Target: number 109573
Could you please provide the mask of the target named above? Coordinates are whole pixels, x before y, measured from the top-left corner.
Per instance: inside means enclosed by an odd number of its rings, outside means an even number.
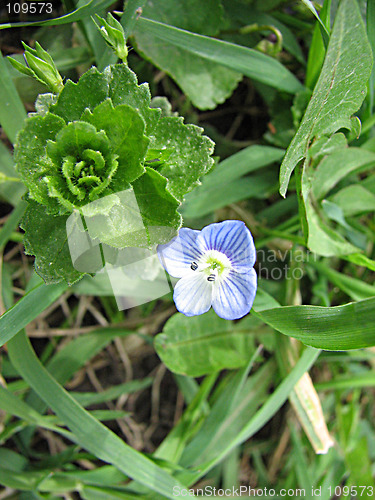
[[[17,2],[12,3],[8,3],[6,6],[9,14],[21,14],[19,13],[28,14],[44,14],[44,13],[48,14],[52,13],[53,7],[52,2],[23,2],[25,3]]]

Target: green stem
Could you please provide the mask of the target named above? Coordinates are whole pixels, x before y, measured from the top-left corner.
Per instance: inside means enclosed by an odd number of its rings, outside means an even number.
[[[240,34],[244,35],[256,32],[266,31],[270,31],[276,36],[275,51],[279,53],[282,49],[283,38],[281,33],[275,26],[269,25],[259,25],[256,23],[249,25],[243,27],[238,30]]]

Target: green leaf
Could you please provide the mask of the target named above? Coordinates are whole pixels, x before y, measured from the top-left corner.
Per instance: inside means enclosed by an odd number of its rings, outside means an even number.
[[[161,334],[157,335],[154,343],[156,351],[163,362],[171,371],[188,376],[197,377],[225,369],[234,369],[244,365],[248,362],[254,351],[254,339],[250,333],[251,328],[255,328],[259,323],[255,321],[251,326],[242,327],[241,323],[237,325],[220,318],[212,311],[203,315],[189,318],[180,313],[176,313],[166,323]]]
[[[25,192],[25,186],[20,182],[10,182],[6,184],[0,183],[0,198],[5,200],[9,203],[15,206],[20,202],[22,196]],[[7,146],[2,142],[0,142],[0,173],[5,175],[8,177],[17,177],[18,175],[16,171],[15,171],[13,158]]]
[[[160,114],[160,110],[150,108],[151,96],[148,84],[144,83],[140,85],[137,84],[137,77],[124,63],[107,67],[104,71],[109,86],[108,95],[111,99],[114,106],[126,104],[136,109],[144,119],[146,126],[146,135],[151,136],[158,121]]]
[[[192,124],[184,125],[182,117],[162,117],[155,130],[150,147],[156,149],[171,148],[173,151],[158,169],[159,173],[168,179],[168,189],[177,199],[182,200],[183,196],[199,183],[199,178],[206,174],[211,168],[214,162],[213,158],[211,158],[214,148],[214,143],[207,137],[202,135],[203,129]]]
[[[45,116],[50,109],[50,107],[56,103],[57,97],[55,94],[49,93],[45,93],[47,94],[39,94],[35,102],[36,114],[41,116]]]
[[[353,299],[353,300],[358,301],[375,296],[375,286],[369,284],[363,281],[336,271],[322,262],[310,262],[309,264],[325,276],[336,286],[337,286]]]
[[[83,211],[94,251],[96,238],[107,245],[117,248],[134,247],[148,247],[155,244],[167,243],[176,235],[181,223],[181,217],[177,211],[179,204],[178,200],[172,196],[167,188],[167,179],[151,168],[146,167],[146,172],[134,182],[131,189],[106,197],[93,204],[88,205],[91,217],[87,217],[85,206]],[[75,222],[80,232],[84,231],[79,218]],[[106,259],[110,257],[109,253],[110,249],[106,248],[104,255]],[[74,232],[74,236],[77,236],[77,243],[84,240],[80,240],[78,233]],[[107,208],[103,205],[108,199]],[[93,257],[100,255],[94,252]],[[97,203],[98,208],[94,208]]]
[[[277,161],[281,159],[285,151],[281,149],[265,146],[254,145],[244,149],[221,162],[216,168],[202,179],[202,184],[193,190],[186,198],[182,207],[183,215],[187,217],[197,217],[202,216],[224,206],[252,196],[257,196],[265,193],[269,188],[274,186],[275,182],[274,176],[270,173],[238,179],[244,175],[255,171],[269,164]]]
[[[135,380],[114,386],[100,392],[70,392],[71,396],[80,404],[85,407],[90,405],[97,404],[113,400],[118,398],[123,395],[133,393],[148,387],[152,385],[153,379],[151,378],[146,378],[139,380]]]
[[[340,206],[345,216],[351,216],[372,211],[375,211],[375,195],[371,192],[360,185],[354,184],[342,189],[332,197],[332,201],[339,206]]]
[[[341,350],[358,349],[375,345],[375,297],[341,306],[331,307],[309,306],[288,306],[259,311],[255,307],[256,316],[272,327],[284,334],[297,339],[309,346],[329,350]]]
[[[188,217],[197,218],[208,214],[220,208],[239,201],[252,198],[265,198],[272,192],[277,191],[277,174],[270,170],[265,172],[234,180],[227,184],[223,184],[219,187],[213,187],[209,186],[206,190],[200,190],[195,194],[195,190],[186,197],[186,203],[184,203],[181,209],[183,216]]]
[[[17,141],[15,145],[15,154],[16,168],[22,180],[29,190],[29,196],[33,199],[47,206],[50,212],[58,214],[59,208],[58,200],[49,197],[47,184],[39,181],[53,168],[52,162],[47,154],[46,149],[46,143],[50,140],[54,140],[56,135],[66,125],[63,119],[48,112],[45,116],[32,116],[27,119],[25,126],[20,132],[17,137]]]
[[[8,413],[26,421],[29,424],[40,426],[44,428],[48,428],[61,434],[71,438],[71,434],[63,429],[59,429],[56,425],[49,423],[47,419],[40,415],[37,411],[20,399],[14,394],[4,387],[0,386],[0,408]]]
[[[371,271],[375,271],[375,261],[360,253],[356,253],[354,254],[348,255],[344,257],[346,261],[352,262],[357,265],[365,267],[371,270]]]
[[[143,8],[147,0],[128,0],[124,5],[123,14],[121,18],[120,22],[124,30],[124,36],[126,40],[128,39],[133,30],[137,20],[138,20],[139,16],[140,9],[144,9]]]
[[[323,201],[320,205],[319,200],[343,178],[351,172],[368,167],[375,162],[375,154],[362,148],[348,148],[340,149],[338,143],[332,153],[324,157],[317,167],[313,169],[305,164],[303,168],[298,170],[299,177],[297,186],[300,190],[300,210],[305,213],[306,221],[303,219],[305,233],[309,249],[321,255],[327,256],[352,254],[358,252],[359,248],[351,244],[329,225],[328,221],[323,218],[327,212],[328,202]],[[333,146],[337,141],[332,140],[340,134],[336,134],[318,150],[318,157],[327,149],[331,149],[328,143]],[[298,186],[301,181],[301,187]]]
[[[173,499],[173,487],[182,488],[182,484],[149,459],[139,452],[133,449],[81,407],[53,378],[38,360],[24,332],[20,332],[8,345],[11,361],[21,375],[29,384],[46,402],[55,413],[65,424],[75,436],[77,442],[100,460],[112,464],[125,474],[164,496]]]
[[[107,99],[95,108],[93,112],[88,111],[83,114],[82,119],[94,125],[97,130],[104,130],[111,144],[111,148],[112,152],[118,155],[118,168],[111,183],[111,189],[114,191],[121,191],[127,183],[133,181],[145,172],[141,163],[144,159],[148,145],[149,140],[144,134],[145,125],[143,120],[136,110],[128,105],[120,105],[114,108],[111,100]]]
[[[322,36],[324,37],[325,43],[328,43],[329,37],[329,27],[328,29],[321,19],[313,4],[310,0],[302,0],[302,1],[305,5],[313,14],[316,18],[322,30]]]
[[[56,104],[50,107],[51,112],[63,118],[67,123],[80,119],[86,107],[91,111],[108,97],[108,82],[106,76],[93,67],[90,70],[83,74],[77,83],[68,80],[65,85],[59,96]]]
[[[86,362],[92,358],[117,337],[126,336],[134,332],[121,329],[112,328],[108,329],[101,329],[75,338],[58,350],[46,365],[47,370],[53,375],[56,381],[63,385],[73,377],[76,372],[85,365]],[[26,402],[38,412],[43,413],[48,407],[44,401],[32,390],[26,397]],[[24,444],[28,445],[32,436],[33,429],[26,429],[21,435]]]
[[[194,484],[210,470],[216,465],[237,446],[248,439],[264,426],[281,407],[284,403],[295,385],[304,373],[309,370],[312,365],[319,355],[320,351],[315,349],[307,348],[290,373],[276,388],[261,407],[240,429],[235,436],[228,440],[223,439],[223,445],[216,452],[214,457],[207,462],[196,464],[197,472],[193,475],[185,473],[179,476],[183,481],[189,484]],[[225,424],[230,426],[231,422],[229,418]],[[244,400],[244,406],[248,401]],[[241,406],[237,412],[242,410]],[[219,419],[218,424],[222,424]]]
[[[295,76],[280,63],[271,57],[252,49],[212,38],[200,35],[141,17],[138,21],[139,28],[146,30],[152,35],[163,41],[188,51],[207,60],[220,64],[225,67],[243,74],[256,81],[264,83],[278,89],[292,94],[303,89],[302,84],[297,80]]]
[[[142,116],[146,124],[146,135],[149,135],[157,123],[160,111],[150,108],[151,97],[148,84],[137,85],[137,76],[124,64],[119,64],[106,67],[103,73],[99,72],[96,68],[92,68],[81,76],[77,83],[68,80],[60,94],[56,105],[52,106],[51,111],[60,116],[67,122],[81,119],[80,118],[87,107],[92,113],[98,105],[109,97],[112,101],[114,107],[122,104],[126,104],[136,109]]]
[[[146,167],[146,173],[133,183],[134,191],[138,205],[149,239],[149,245],[167,243],[177,234],[177,230],[181,227],[182,221],[180,214],[176,210],[179,205],[179,203],[174,196],[170,194],[168,182],[163,176],[153,169]]]
[[[319,78],[301,124],[288,149],[280,169],[280,194],[285,196],[291,174],[298,162],[307,158],[308,149],[314,137],[318,137],[324,134],[331,134],[342,128],[352,129],[350,116],[358,110],[364,98],[366,90],[366,83],[370,75],[372,61],[371,50],[356,0],[342,0],[337,13],[324,64]]]
[[[41,283],[27,293],[12,307],[5,312],[0,318],[0,347],[8,341],[62,295],[68,286],[63,284],[47,286]]]
[[[305,207],[305,214],[307,222],[307,246],[311,251],[323,256],[342,256],[358,252],[360,249],[350,243],[340,234],[329,226],[327,222],[323,220],[320,214],[318,213],[310,199],[304,199]]]
[[[16,490],[25,491],[35,491],[40,483],[47,478],[49,474],[47,470],[40,471],[16,472],[9,470],[5,467],[0,467],[0,483],[3,485]]]
[[[81,278],[83,274],[75,269],[73,265],[69,248],[66,224],[68,216],[54,216],[47,214],[44,206],[34,202],[29,201],[21,226],[25,232],[25,239],[24,241],[26,254],[35,256],[35,270],[43,279],[48,284],[57,283],[63,279],[70,285]]]
[[[0,51],[0,84],[1,88],[0,99],[0,121],[1,125],[11,142],[15,141],[17,132],[19,131],[22,126],[23,122],[26,117],[26,112],[22,102],[18,94],[10,75],[4,59]]]
[[[209,412],[201,427],[183,452],[181,463],[185,466],[197,466],[204,462],[213,460],[234,439],[254,415],[265,400],[271,384],[275,383],[276,371],[274,361],[270,360],[262,365],[248,378],[249,367],[247,366],[221,380],[222,388],[218,396],[214,399]]]
[[[13,231],[15,231],[25,211],[27,204],[25,201],[21,200],[10,214],[5,223],[2,227],[0,233],[0,251],[3,251],[4,247],[9,240]]]
[[[194,105],[201,109],[212,109],[229,97],[234,89],[242,78],[240,73],[226,69],[214,62],[208,61],[203,58],[189,52],[187,48],[176,47],[159,39],[141,24],[137,23],[133,34],[135,38],[137,50],[159,68],[169,74],[191,100]],[[182,0],[177,3],[173,0],[164,0],[163,4],[155,2],[148,1],[142,11],[142,15],[153,20],[193,32],[206,35],[215,36],[224,25],[223,18],[223,9],[219,0],[207,0],[203,3],[199,0]],[[199,75],[199,78],[192,78],[192,75]]]
[[[107,487],[92,486],[88,485],[84,485],[80,490],[81,495],[84,500],[133,500],[137,498],[133,493],[129,494],[113,488]]]
[[[342,179],[350,173],[362,168],[369,168],[375,164],[375,153],[366,150],[362,148],[357,148],[352,147],[339,150],[334,152],[330,155],[323,159],[313,173],[312,184],[311,190],[315,199],[320,200]]]
[[[324,157],[335,153],[339,150],[347,150],[347,141],[345,135],[340,132],[335,134],[328,138],[325,136],[315,140],[310,147],[308,153],[309,156],[314,163],[314,164],[320,162]]]
[[[165,116],[159,120],[162,110],[152,108],[148,84],[137,85],[136,75],[125,65],[108,66],[102,74],[93,68],[83,75],[77,83],[67,82],[56,101],[49,93],[38,99],[37,113],[29,118],[16,146],[17,168],[29,190],[28,202],[36,201],[26,213],[24,221],[26,251],[36,256],[36,270],[49,284],[64,279],[71,285],[86,273],[95,273],[104,266],[104,251],[112,263],[111,248],[146,247],[167,242],[175,236],[181,224],[181,217],[177,211],[184,194],[193,188],[212,165],[213,142],[202,134],[202,129],[193,125],[185,125],[181,117]],[[163,100],[164,113],[169,108]],[[147,154],[149,142],[151,148]]]
[[[375,52],[375,4],[373,0],[368,0],[366,6],[366,21],[367,33],[369,41],[371,45],[373,56]],[[373,66],[371,75],[369,83],[369,113],[373,112],[374,104],[374,95],[375,89],[374,91],[375,75],[375,67]],[[372,117],[374,120],[374,115]]]

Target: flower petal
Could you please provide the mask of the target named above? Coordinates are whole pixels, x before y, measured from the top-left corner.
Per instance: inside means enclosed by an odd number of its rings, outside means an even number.
[[[214,284],[213,291],[212,306],[218,316],[228,320],[238,319],[249,313],[255,297],[257,286],[257,278],[255,270],[253,268],[246,273],[238,273],[232,270],[224,280]]]
[[[256,252],[252,236],[249,230],[243,222],[234,220],[230,220],[219,223],[212,224],[203,228],[197,239],[196,245],[204,251],[212,250],[216,250],[225,254],[231,262],[233,270],[239,273],[247,273],[254,265],[256,258]]]
[[[178,278],[185,276],[191,272],[191,263],[197,261],[201,257],[202,253],[197,247],[196,242],[197,237],[200,231],[194,230],[187,228],[181,228],[178,236],[172,239],[169,243],[157,246],[157,253],[160,261],[165,270],[172,276]]]
[[[200,272],[196,273],[192,273],[188,276],[184,277],[176,284],[173,297],[176,307],[179,311],[187,316],[191,316],[203,314],[209,310],[211,306],[212,296],[212,283],[207,281],[205,274]]]

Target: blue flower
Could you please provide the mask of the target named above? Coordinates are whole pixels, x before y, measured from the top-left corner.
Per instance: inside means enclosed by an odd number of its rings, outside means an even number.
[[[256,292],[257,284],[257,277],[253,267],[256,259],[256,252],[252,236],[248,228],[240,221],[230,220],[207,226],[200,231],[187,228],[180,229],[179,235],[167,244],[158,246],[157,251],[161,264],[170,275],[176,278],[181,278],[175,286],[173,298],[178,310],[187,316],[199,315],[208,311],[211,306],[220,317],[230,320],[241,318],[249,312],[252,306]]]

